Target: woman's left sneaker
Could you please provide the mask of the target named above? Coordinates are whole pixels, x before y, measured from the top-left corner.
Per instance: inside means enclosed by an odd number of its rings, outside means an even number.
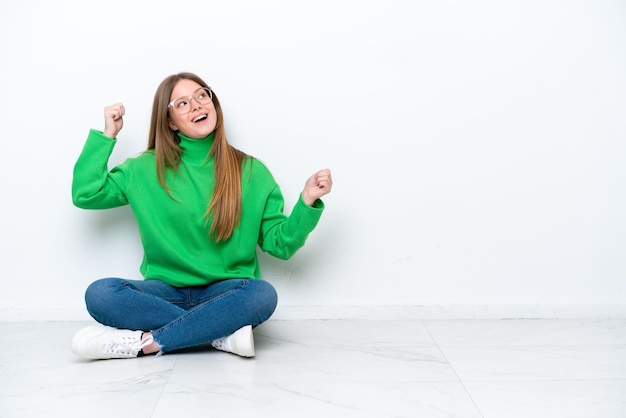
[[[142,331],[135,331],[104,326],[91,326],[81,329],[74,335],[71,346],[74,353],[79,356],[89,359],[113,359],[136,358],[143,347],[151,342],[142,343]]]

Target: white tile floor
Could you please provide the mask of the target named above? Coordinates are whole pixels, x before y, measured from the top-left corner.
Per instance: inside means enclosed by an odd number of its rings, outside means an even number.
[[[321,321],[270,321],[255,330],[257,358],[244,359],[207,348],[184,353],[128,360],[84,361],[75,357],[68,348],[71,336],[86,323],[67,322],[0,323],[0,417],[165,417],[439,417],[532,418],[547,417],[626,418],[626,320],[474,320],[392,321],[351,320]]]

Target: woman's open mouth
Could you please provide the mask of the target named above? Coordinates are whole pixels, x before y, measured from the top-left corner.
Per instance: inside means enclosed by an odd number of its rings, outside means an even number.
[[[206,114],[202,114],[193,119],[192,122],[195,123],[201,122],[207,119],[208,117],[208,115]]]

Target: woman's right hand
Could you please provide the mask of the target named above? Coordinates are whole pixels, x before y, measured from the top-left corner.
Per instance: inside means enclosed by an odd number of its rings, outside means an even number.
[[[104,113],[105,115],[105,127],[103,133],[106,136],[110,138],[115,139],[121,130],[123,126],[123,117],[125,113],[125,109],[122,103],[116,103],[116,104],[105,107]]]

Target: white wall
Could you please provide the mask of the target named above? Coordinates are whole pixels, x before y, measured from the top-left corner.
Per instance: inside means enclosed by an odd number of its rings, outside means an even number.
[[[82,292],[92,280],[105,276],[139,277],[140,245],[129,208],[89,212],[72,207],[70,196],[72,169],[90,127],[103,129],[102,107],[123,100],[128,112],[111,164],[145,149],[152,97],[160,80],[178,71],[195,71],[212,85],[223,103],[230,142],[266,162],[283,188],[289,212],[307,176],[319,168],[332,167],[336,184],[322,220],[304,249],[286,263],[262,255],[264,275],[280,290],[282,315],[343,315],[355,306],[365,315],[385,306],[402,314],[418,307],[435,315],[481,314],[533,316],[546,305],[558,316],[563,306],[587,306],[590,316],[606,309],[617,315],[626,313],[626,76],[626,3],[619,1],[421,1],[323,0],[314,2],[272,1],[78,1],[13,0],[0,2],[0,121],[2,125],[2,268],[0,319],[85,319]]]

